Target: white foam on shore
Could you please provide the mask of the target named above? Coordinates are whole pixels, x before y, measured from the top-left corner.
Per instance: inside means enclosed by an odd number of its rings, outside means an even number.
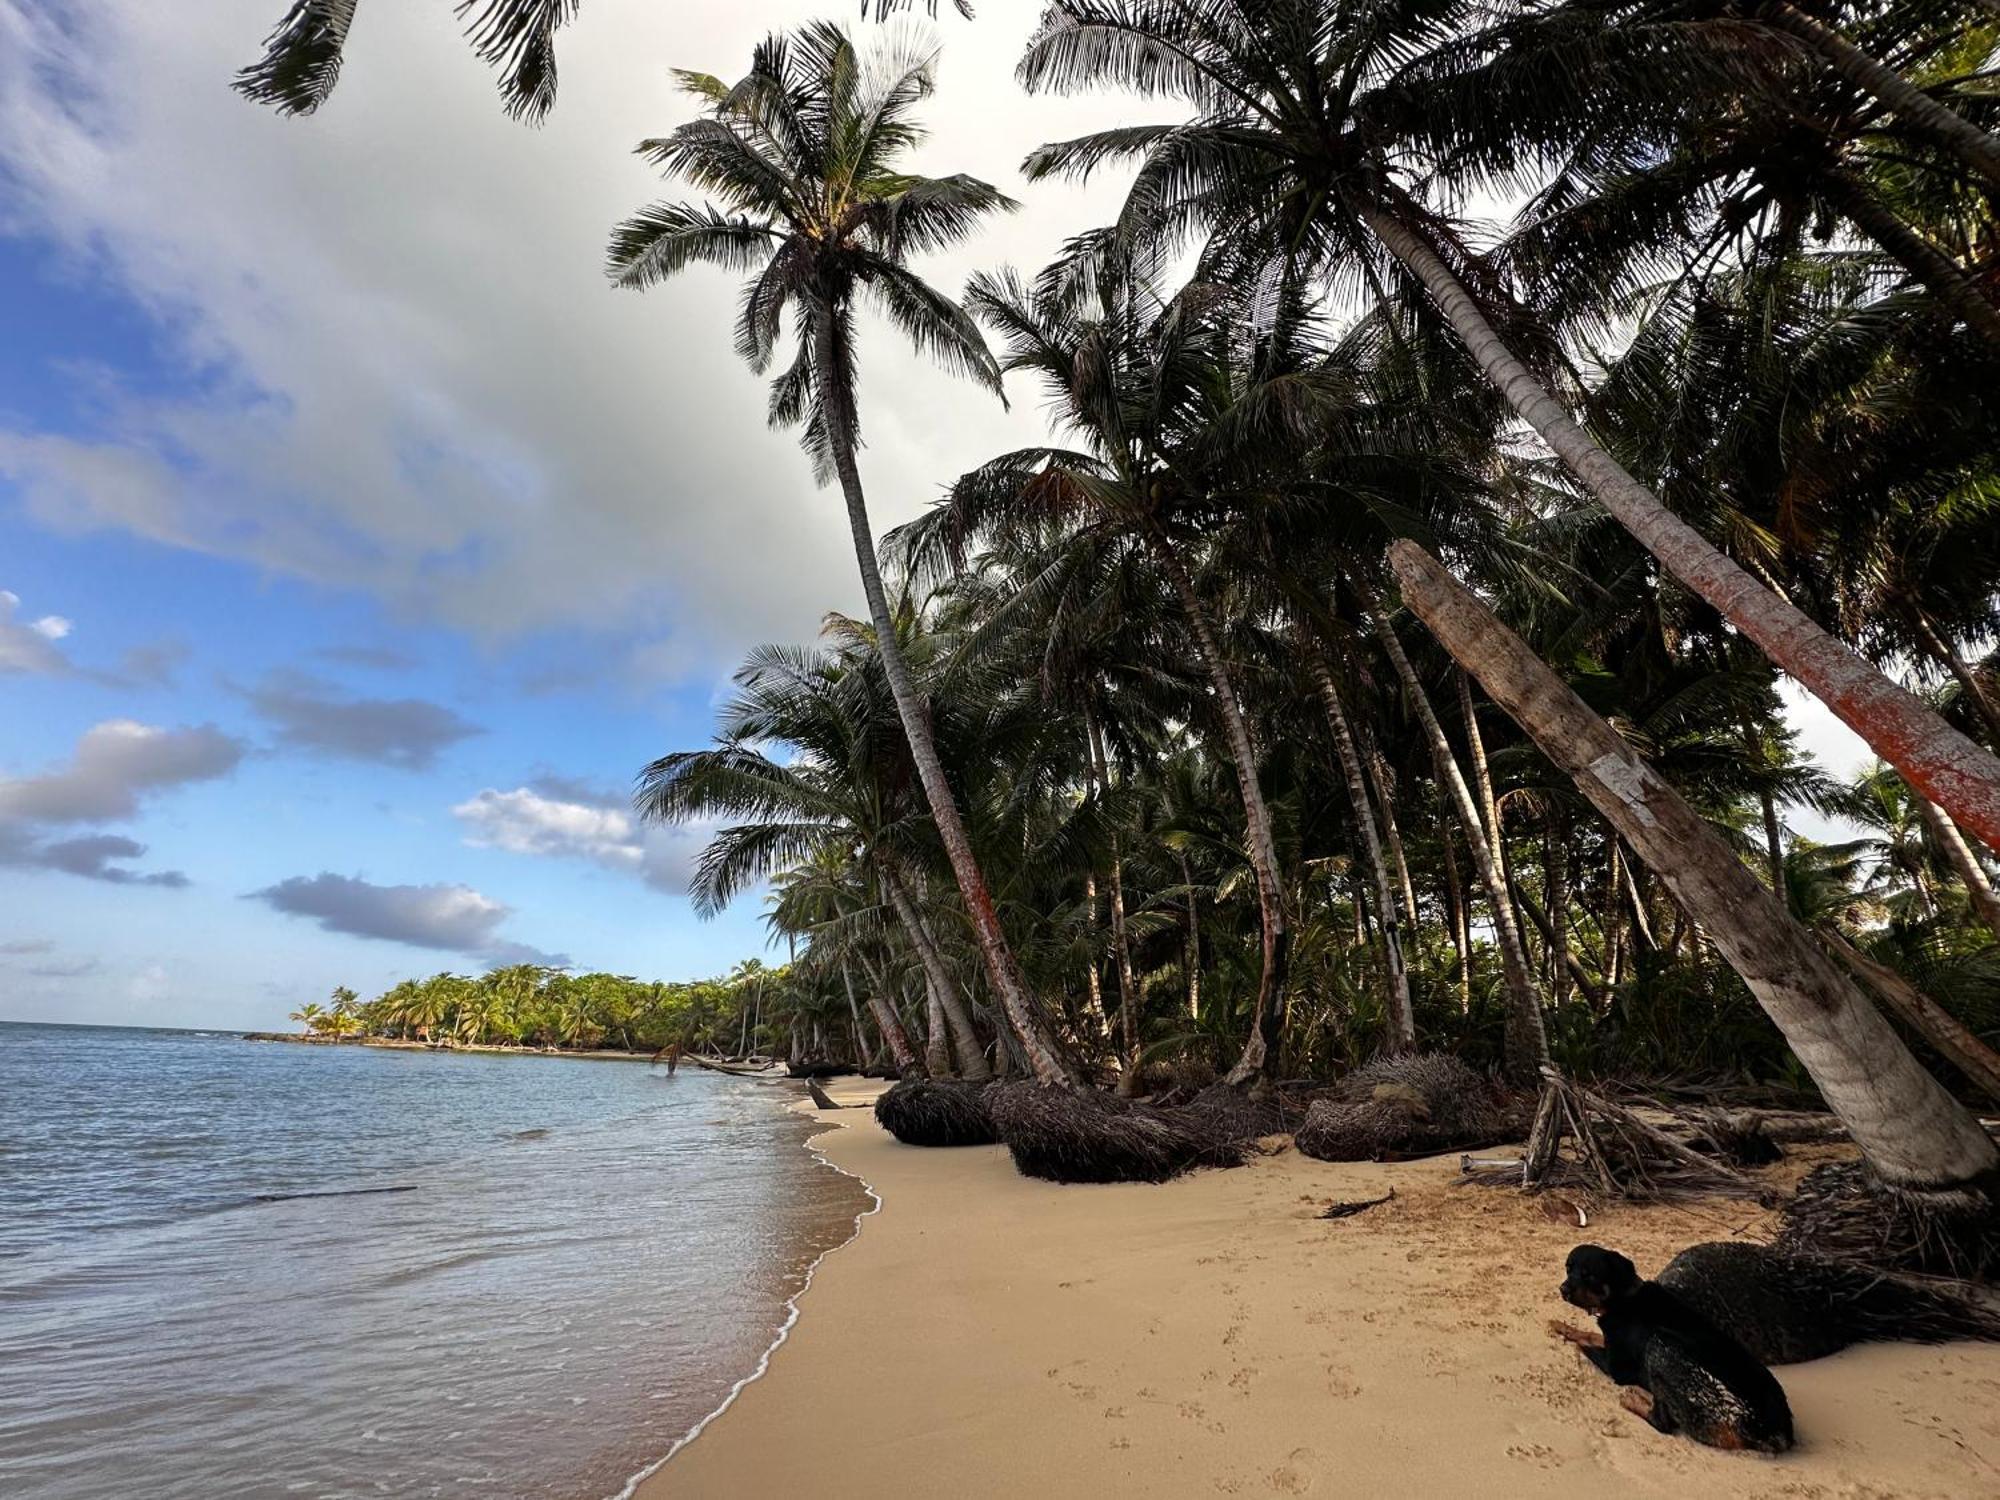
[[[817,1272],[828,1257],[856,1241],[861,1231],[862,1221],[880,1210],[883,1201],[868,1180],[831,1161],[819,1147],[820,1141],[829,1140],[846,1126],[834,1124],[832,1129],[809,1138],[803,1145],[820,1164],[857,1181],[869,1198],[869,1206],[856,1214],[849,1237],[825,1250],[812,1262],[799,1289],[785,1302],[785,1318],[753,1370],[735,1382],[719,1404],[676,1441],[664,1456],[632,1475],[612,1500],[633,1500],[639,1486],[665,1466],[733,1405],[743,1391],[765,1374],[776,1351],[785,1343],[800,1317],[799,1302],[810,1289]]]

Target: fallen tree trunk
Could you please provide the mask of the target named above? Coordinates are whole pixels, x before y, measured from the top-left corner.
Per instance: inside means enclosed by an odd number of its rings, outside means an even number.
[[[1388,550],[1407,605],[1621,834],[1705,931],[1775,1022],[1882,1182],[1906,1193],[1963,1195],[1967,1203],[1985,1204],[2000,1173],[2000,1150],[1972,1116],[1925,1070],[1867,997],[1686,802],[1477,598],[1424,551],[1405,539]]]

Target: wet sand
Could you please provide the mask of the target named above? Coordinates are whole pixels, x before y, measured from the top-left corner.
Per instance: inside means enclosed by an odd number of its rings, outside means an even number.
[[[1576,1316],[1554,1295],[1564,1254],[1582,1238],[1625,1249],[1650,1274],[1687,1243],[1761,1232],[1768,1216],[1750,1204],[1720,1203],[1693,1209],[1609,1208],[1583,1232],[1512,1191],[1454,1186],[1455,1160],[1387,1165],[1318,1163],[1292,1152],[1162,1186],[1060,1187],[1019,1178],[1001,1147],[927,1151],[900,1146],[857,1110],[815,1116],[834,1127],[817,1148],[879,1192],[884,1206],[820,1268],[790,1339],[730,1410],[638,1491],[642,1500],[798,1493],[815,1498],[1324,1494],[1835,1500],[2000,1496],[2000,1346],[1870,1346],[1778,1372],[1794,1407],[1801,1448],[1780,1459],[1724,1454],[1658,1435],[1618,1407],[1614,1386],[1545,1332],[1549,1319]],[[1314,1217],[1330,1201],[1377,1197],[1393,1186],[1394,1201],[1339,1222]],[[881,1086],[847,1082],[835,1097],[866,1100]]]

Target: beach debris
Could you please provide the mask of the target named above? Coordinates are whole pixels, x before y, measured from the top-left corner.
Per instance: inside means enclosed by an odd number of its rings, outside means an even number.
[[[1347,1218],[1393,1200],[1396,1195],[1393,1187],[1380,1197],[1366,1200],[1336,1201],[1329,1204],[1316,1217],[1322,1220],[1337,1220]]]
[[[1786,1252],[1855,1261],[1886,1271],[1921,1272],[1988,1283],[2000,1275],[2000,1215],[1989,1195],[1975,1192],[1916,1193],[1894,1189],[1874,1178],[1860,1161],[1826,1163],[1808,1172],[1783,1210],[1775,1247]]]
[[[1552,1220],[1582,1228],[1588,1227],[1589,1217],[1587,1210],[1581,1203],[1560,1195],[1551,1194],[1538,1199],[1543,1214]]]
[[[992,1085],[986,1101],[996,1131],[1022,1175],[1059,1183],[1163,1182],[1197,1167],[1230,1167],[1242,1165],[1258,1132],[1249,1119],[1218,1101],[1206,1110],[1196,1104],[1170,1109],[1124,1099],[1097,1090],[1050,1087],[1026,1081]]]
[[[1655,1280],[1741,1342],[1761,1363],[1776,1365],[1816,1360],[1861,1342],[1940,1343],[1957,1340],[2000,1341],[2000,1309],[1963,1284],[1930,1278],[1921,1283],[1886,1274],[1878,1263],[1853,1263],[1740,1241],[1712,1241],[1679,1251]]]
[[[809,1095],[816,1107],[822,1110],[836,1110],[868,1107],[860,1104],[844,1104],[833,1099],[825,1090],[817,1079],[810,1078],[806,1080]]]
[[[1519,1186],[1533,1192],[1566,1187],[1586,1189],[1603,1197],[1652,1202],[1725,1195],[1765,1201],[1772,1195],[1763,1184],[1623,1106],[1559,1074],[1552,1068],[1543,1068],[1544,1085],[1521,1162],[1498,1162],[1483,1170],[1468,1157],[1460,1163],[1468,1181]]]
[[[1406,1159],[1505,1139],[1519,1123],[1506,1090],[1453,1056],[1432,1053],[1379,1058],[1347,1075],[1331,1093],[1311,1103],[1294,1137],[1300,1152],[1325,1161],[1354,1161]]]
[[[901,1143],[925,1147],[949,1147],[994,1144],[997,1139],[985,1098],[992,1085],[949,1079],[916,1078],[903,1080],[884,1092],[873,1105],[877,1121]]]

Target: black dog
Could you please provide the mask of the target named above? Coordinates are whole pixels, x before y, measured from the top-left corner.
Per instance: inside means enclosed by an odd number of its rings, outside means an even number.
[[[1793,1421],[1785,1395],[1777,1380],[1741,1346],[1667,1288],[1640,1278],[1632,1261],[1619,1254],[1590,1244],[1571,1251],[1560,1293],[1565,1300],[1597,1315],[1599,1334],[1556,1323],[1550,1331],[1578,1345],[1585,1357],[1627,1389],[1622,1403],[1664,1433],[1682,1432],[1714,1448],[1781,1453],[1794,1446]]]

